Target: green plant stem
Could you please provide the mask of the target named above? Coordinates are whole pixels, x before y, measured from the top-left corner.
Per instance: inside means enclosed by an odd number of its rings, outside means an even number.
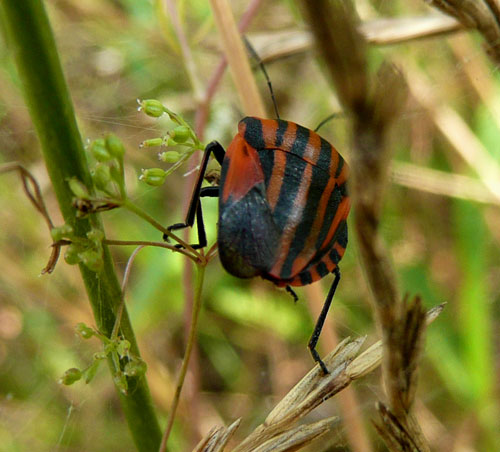
[[[102,228],[99,216],[92,215],[85,219],[78,218],[72,204],[73,195],[67,181],[75,176],[93,193],[92,183],[72,105],[47,15],[41,0],[14,1],[8,0],[0,2],[0,14],[10,48],[14,56],[23,86],[25,98],[40,141],[47,168],[65,221],[72,226],[77,236],[84,238],[91,228]],[[137,448],[144,452],[158,449],[161,433],[153,408],[148,387],[144,377],[128,378],[128,395],[118,392],[122,407]],[[108,248],[103,246],[103,269],[96,273],[83,265],[79,266],[99,330],[109,338],[116,318],[115,312],[121,301],[121,291]],[[131,344],[131,352],[139,357],[139,352],[127,312],[124,311],[121,326],[121,333]],[[108,364],[113,367],[109,359]]]
[[[159,223],[145,211],[127,199],[120,205],[135,214],[149,223],[154,227],[169,237],[175,240],[180,244],[186,249],[190,251],[193,255],[185,254],[197,263],[197,258],[203,257],[187,243]]]
[[[159,452],[165,452],[167,443],[172,428],[181,393],[188,367],[193,347],[196,340],[197,326],[201,304],[201,299],[205,270],[205,265],[197,265],[197,277],[195,289],[195,293],[193,307],[191,317],[191,325],[182,365],[178,379],[175,392],[166,427],[163,436]]]

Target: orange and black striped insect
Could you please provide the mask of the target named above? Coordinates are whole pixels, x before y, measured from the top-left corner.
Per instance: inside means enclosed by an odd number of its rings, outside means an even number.
[[[196,216],[199,242],[194,248],[206,247],[207,242],[202,216],[200,197],[219,197],[218,246],[221,263],[230,274],[242,278],[262,277],[287,290],[297,299],[290,286],[303,286],[314,282],[333,272],[335,277],[308,345],[314,360],[319,363],[324,372],[329,373],[316,350],[318,339],[340,278],[338,265],[347,245],[347,218],[350,208],[350,201],[346,186],[349,170],[344,160],[334,147],[314,131],[289,121],[280,120],[276,109],[278,120],[246,117],[239,122],[238,131],[226,151],[215,140],[206,147],[185,222],[170,226],[171,231],[193,225]],[[211,153],[222,167],[219,187],[201,187]]]

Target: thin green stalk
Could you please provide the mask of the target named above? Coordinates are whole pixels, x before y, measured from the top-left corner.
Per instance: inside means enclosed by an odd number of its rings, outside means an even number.
[[[186,249],[193,253],[195,256],[189,255],[187,256],[196,262],[196,257],[201,258],[202,256],[186,242],[170,231],[159,223],[152,217],[146,212],[133,203],[127,199],[122,203],[122,207],[127,209],[135,214],[149,223],[154,227],[165,234],[169,237],[175,240]]]
[[[80,135],[52,33],[46,12],[41,0],[29,0],[17,1],[7,0],[0,2],[0,14],[10,48],[15,59],[32,120],[36,128],[50,178],[66,223],[72,226],[76,235],[83,238],[92,228],[102,228],[99,216],[92,215],[85,219],[78,218],[72,204],[73,195],[68,185],[68,180],[75,177],[84,183],[91,194],[93,189]],[[118,391],[123,410],[137,448],[141,451],[157,450],[160,444],[161,432],[154,412],[148,387],[144,377],[128,378],[128,395]],[[109,338],[116,318],[115,312],[121,301],[121,290],[108,249],[104,244],[102,271],[95,272],[80,264],[80,269],[99,330]],[[131,353],[140,355],[127,312],[123,311],[121,326],[122,335],[131,343]],[[112,362],[107,361],[112,369]]]
[[[178,379],[175,392],[166,427],[163,436],[159,452],[165,452],[167,443],[172,428],[181,393],[188,367],[193,347],[195,343],[196,339],[198,318],[201,306],[201,298],[205,272],[205,265],[197,265],[197,277],[195,291],[194,301],[191,318],[191,325],[187,344],[180,373]]]

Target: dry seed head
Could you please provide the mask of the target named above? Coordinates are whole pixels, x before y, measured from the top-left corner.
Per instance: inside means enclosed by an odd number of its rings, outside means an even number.
[[[255,449],[254,452],[290,452],[300,449],[320,436],[328,432],[338,421],[338,417],[332,417],[307,425],[302,425],[284,432],[280,435],[274,437]]]

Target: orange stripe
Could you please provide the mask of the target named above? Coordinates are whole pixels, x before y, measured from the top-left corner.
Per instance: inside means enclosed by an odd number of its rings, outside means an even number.
[[[314,282],[320,279],[321,279],[321,277],[317,270],[317,268],[318,267],[314,266],[308,270],[311,276],[312,282]]]
[[[315,245],[322,227],[328,205],[328,201],[335,187],[335,178],[330,178],[322,194],[318,207],[315,219],[304,245],[303,251],[301,251],[295,260],[292,266],[292,274],[297,274],[309,263],[312,258],[319,250],[316,249]]]
[[[288,122],[288,126],[285,133],[283,137],[282,145],[280,145],[280,149],[282,149],[288,152],[289,152],[293,145],[294,145],[296,138],[297,128],[297,124],[292,122]]]
[[[340,173],[336,180],[338,185],[341,185],[348,179],[349,175],[349,167],[345,161],[344,160],[344,164]]]
[[[330,174],[334,177],[337,171],[338,166],[340,161],[340,155],[336,149],[329,143],[328,143],[330,147],[330,161],[329,170]],[[346,166],[345,161],[344,163],[344,169]],[[339,185],[341,184],[338,181]]]
[[[283,181],[286,164],[287,154],[282,151],[274,150],[274,158],[273,169],[267,189],[267,199],[271,209],[273,212],[278,200]],[[289,140],[295,141],[297,126],[296,124],[290,122],[285,133],[283,142],[286,140],[291,141]],[[269,122],[274,122],[277,126],[277,121],[265,120],[267,121],[263,121],[263,128],[265,128]],[[275,142],[277,129],[276,128],[273,144],[269,147],[272,148]]]
[[[320,136],[313,131],[310,131],[309,139],[305,150],[302,158],[309,163],[316,165],[321,153],[321,140]]]
[[[267,199],[272,212],[274,209],[278,200],[282,184],[283,184],[287,153],[275,149],[274,153],[274,157],[273,170],[269,182],[267,189]]]
[[[350,208],[350,199],[347,195],[341,202],[336,213],[326,237],[320,248],[322,250],[330,243],[337,229],[340,222],[341,221],[346,219],[348,215]]]
[[[279,126],[277,120],[261,120],[262,125],[263,137],[264,142],[266,148],[271,148],[275,146],[276,138],[276,134]]]
[[[295,236],[295,232],[301,220],[304,208],[307,202],[307,196],[312,177],[312,165],[306,165],[303,175],[301,183],[298,189],[296,197],[294,201],[292,209],[289,213],[288,220],[283,232],[279,247],[280,252],[275,263],[269,273],[278,278],[280,277],[281,270],[289,252],[291,244]]]
[[[336,250],[339,256],[339,258],[342,258],[345,252],[345,248],[336,241],[334,244],[333,248]]]

